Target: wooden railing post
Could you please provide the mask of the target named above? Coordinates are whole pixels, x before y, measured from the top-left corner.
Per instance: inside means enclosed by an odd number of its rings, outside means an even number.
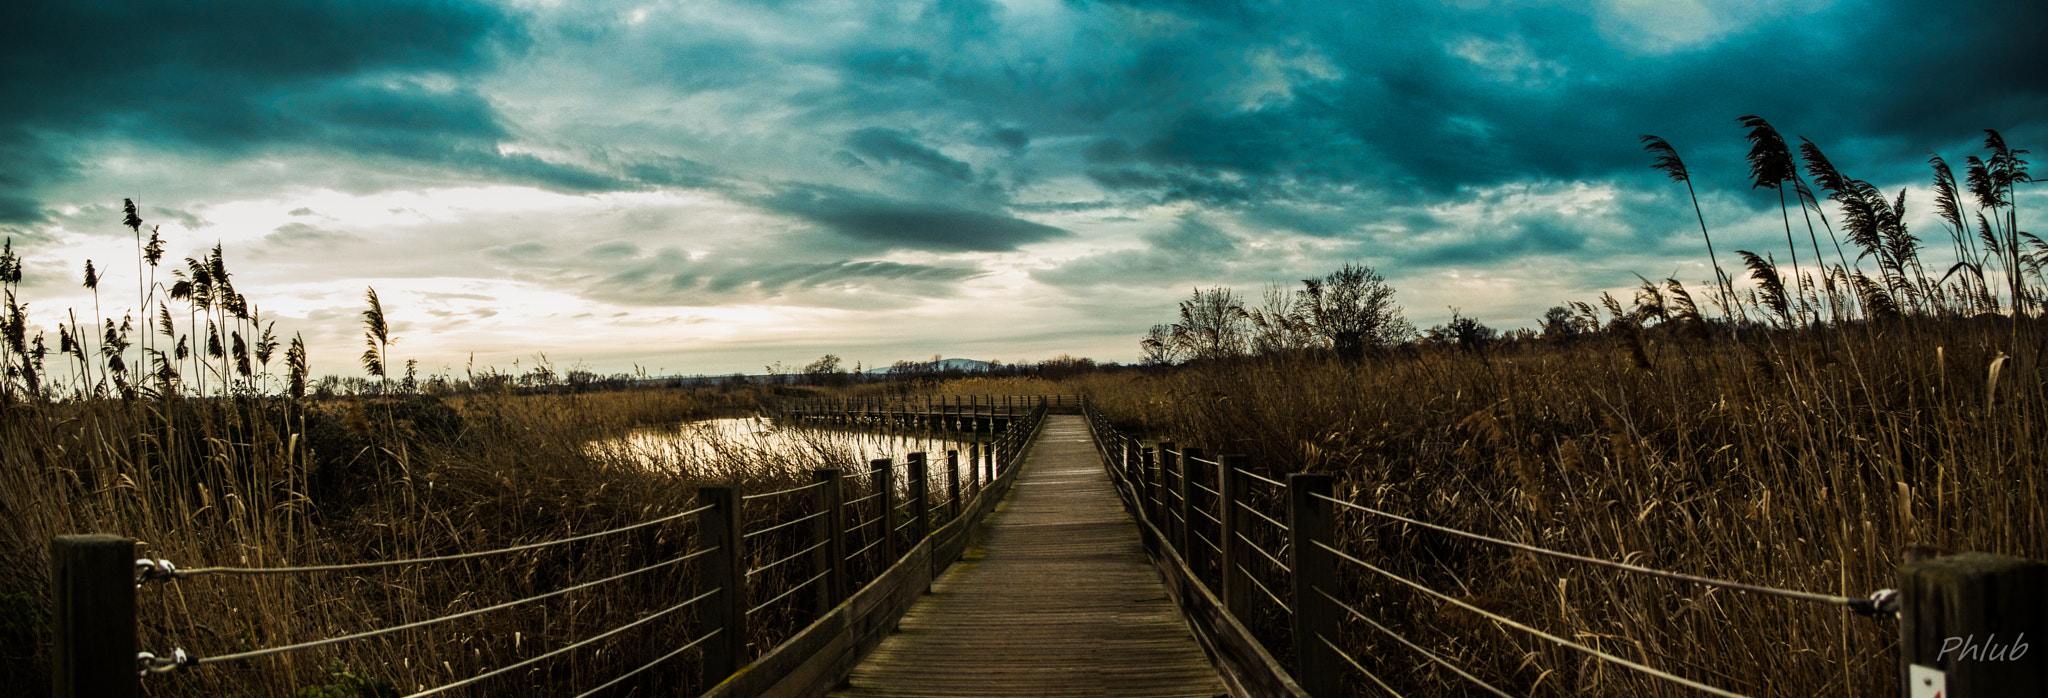
[[[1320,592],[1337,593],[1334,556],[1316,544],[1334,546],[1332,509],[1329,501],[1316,496],[1329,497],[1332,492],[1332,479],[1329,475],[1296,473],[1287,476],[1289,500],[1288,517],[1292,579],[1293,642],[1297,661],[1295,680],[1309,695],[1320,698],[1338,695],[1340,688],[1337,659],[1323,639],[1337,636],[1337,611]]]
[[[1242,455],[1225,455],[1218,460],[1221,464],[1218,480],[1222,511],[1221,516],[1221,595],[1226,609],[1242,622],[1248,621],[1253,598],[1250,580],[1243,575],[1251,557],[1240,536],[1244,528],[1245,514],[1240,503],[1245,501],[1244,492],[1247,483],[1239,472],[1249,468],[1249,459]]]
[[[967,467],[969,478],[970,486],[974,492],[979,493],[983,486],[981,481],[979,464],[981,445],[978,434],[976,440],[970,443]]]
[[[718,589],[719,593],[701,607],[701,634],[716,630],[720,631],[718,636],[706,644],[702,659],[705,685],[715,685],[734,673],[747,662],[748,631],[746,610],[748,602],[742,546],[741,501],[738,489],[730,485],[705,485],[698,489],[698,506],[711,508],[699,514],[698,531],[700,549],[714,547],[717,551],[703,556],[702,585]]]
[[[1205,466],[1197,460],[1205,455],[1205,450],[1198,447],[1185,447],[1182,451],[1181,465],[1182,475],[1180,484],[1182,507],[1182,519],[1185,529],[1181,535],[1184,546],[1182,553],[1192,575],[1209,585],[1218,582],[1204,573],[1213,559],[1204,545],[1200,544],[1203,527],[1199,513],[1205,511],[1201,489],[1196,485],[1206,477]]]
[[[1901,595],[1899,661],[1902,696],[1937,695],[1919,690],[1936,689],[1943,698],[1982,698],[1992,696],[2048,696],[2048,647],[2037,650],[2030,646],[2048,639],[2048,565],[2023,558],[1985,553],[1972,552],[1921,560],[1899,569],[1897,586]]]
[[[1162,494],[1159,501],[1167,507],[1167,514],[1161,514],[1158,519],[1167,524],[1167,539],[1184,560],[1188,559],[1188,468],[1182,459],[1178,445],[1173,442],[1163,442],[1159,447],[1159,476],[1168,478],[1166,484],[1181,501],[1166,501]]]
[[[1141,500],[1141,508],[1146,514],[1146,518],[1163,534],[1165,530],[1165,524],[1159,520],[1163,506],[1163,496],[1160,492],[1159,475],[1156,465],[1158,445],[1143,449],[1141,466],[1143,474],[1140,490]]]
[[[812,507],[823,514],[813,521],[813,545],[825,543],[812,554],[814,574],[828,574],[824,584],[815,586],[816,610],[818,617],[822,617],[847,598],[848,582],[842,484],[843,474],[836,468],[813,469],[813,482],[818,484],[812,495]]]
[[[136,620],[136,560],[133,541],[115,534],[61,535],[52,540],[51,574],[53,609],[53,689],[57,698],[76,698],[106,696],[131,697],[139,694],[137,625]]]
[[[877,569],[886,569],[894,564],[899,556],[894,535],[894,522],[896,506],[895,499],[894,468],[891,460],[885,458],[871,461],[871,484],[878,495],[880,531],[884,561]]]
[[[1136,497],[1142,494],[1143,488],[1141,447],[1136,440],[1127,438],[1124,442],[1124,476],[1133,496]],[[1134,502],[1142,512],[1143,502]]]
[[[958,450],[947,450],[946,455],[946,462],[949,494],[948,521],[956,519],[960,516],[962,508],[961,496],[962,492],[959,465]]]
[[[912,518],[911,530],[913,535],[911,542],[912,547],[928,536],[930,531],[929,520],[929,481],[926,454],[922,452],[908,454],[907,472],[909,489],[908,495],[910,507],[909,514]]]

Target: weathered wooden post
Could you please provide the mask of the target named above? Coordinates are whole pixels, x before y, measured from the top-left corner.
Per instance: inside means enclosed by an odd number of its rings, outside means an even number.
[[[949,521],[959,517],[962,509],[959,461],[957,450],[947,450],[946,455],[949,495],[949,504],[948,511]]]
[[[1142,463],[1141,448],[1139,442],[1135,439],[1126,438],[1123,443],[1124,457],[1124,476],[1134,498],[1141,498],[1143,490]],[[1143,503],[1139,501],[1133,503],[1142,511]]]
[[[1901,685],[1905,696],[1937,695],[1916,690],[1936,689],[1943,698],[1982,698],[1992,696],[2048,696],[2048,649],[2034,651],[2031,645],[2048,638],[2048,565],[2023,558],[1976,552],[1926,559],[1903,566],[1898,573],[1900,634],[1899,655]]]
[[[1159,475],[1156,466],[1158,445],[1143,449],[1141,466],[1143,474],[1140,490],[1141,500],[1141,508],[1145,513],[1147,520],[1163,534],[1165,530],[1165,524],[1159,521],[1163,506],[1163,496],[1160,492]]]
[[[877,569],[885,569],[893,565],[899,556],[894,536],[895,500],[894,467],[891,460],[885,458],[871,461],[871,483],[878,497],[879,514],[877,523],[880,528],[884,561]]]
[[[1182,477],[1179,484],[1182,504],[1181,517],[1184,528],[1182,535],[1182,554],[1190,569],[1190,573],[1206,583],[1215,583],[1213,579],[1204,579],[1206,569],[1211,561],[1205,546],[1200,544],[1202,528],[1199,515],[1203,510],[1201,491],[1197,485],[1204,477],[1204,466],[1198,459],[1206,452],[1199,447],[1184,447],[1180,461]]]
[[[981,434],[975,434],[975,439],[967,445],[967,483],[974,486],[977,493],[981,490]]]
[[[52,540],[51,574],[53,609],[53,689],[57,698],[80,698],[104,696],[131,697],[139,694],[137,625],[136,620],[136,562],[134,541],[116,534],[60,535]]]
[[[1225,455],[1220,458],[1218,485],[1221,508],[1221,595],[1226,609],[1242,622],[1248,621],[1253,598],[1250,580],[1245,577],[1245,570],[1250,560],[1249,552],[1240,537],[1244,529],[1245,513],[1241,503],[1245,501],[1244,491],[1247,484],[1240,472],[1249,469],[1249,459],[1243,455]]]
[[[1324,639],[1337,636],[1337,611],[1322,592],[1336,593],[1335,558],[1323,546],[1333,545],[1333,511],[1327,497],[1332,493],[1332,478],[1328,475],[1295,473],[1287,476],[1289,501],[1288,514],[1292,576],[1293,643],[1297,659],[1296,682],[1310,695],[1319,698],[1339,695],[1340,685],[1336,659]]]
[[[741,501],[738,489],[730,485],[705,485],[698,489],[698,506],[711,508],[698,515],[699,547],[717,550],[703,557],[702,585],[720,590],[718,594],[702,606],[700,635],[717,630],[718,636],[706,644],[702,659],[705,685],[715,685],[734,673],[747,662],[747,593],[742,545]]]
[[[908,494],[910,507],[909,514],[912,518],[911,531],[913,536],[910,544],[914,546],[928,536],[930,531],[929,520],[929,481],[926,454],[922,452],[908,454],[907,473],[909,480]]]
[[[846,563],[846,549],[841,470],[834,468],[813,469],[813,482],[819,485],[813,489],[812,508],[823,513],[813,523],[813,545],[824,544],[812,553],[814,574],[828,574],[824,584],[816,587],[816,610],[818,617],[822,617],[847,598],[849,584]]]
[[[1166,492],[1159,493],[1159,503],[1166,509],[1158,518],[1167,531],[1167,542],[1182,559],[1188,559],[1188,473],[1180,458],[1180,445],[1175,442],[1160,442],[1159,447],[1159,476],[1168,490],[1179,500],[1170,502]]]

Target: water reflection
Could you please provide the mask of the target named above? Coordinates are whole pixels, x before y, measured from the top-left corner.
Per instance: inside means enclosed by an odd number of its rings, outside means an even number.
[[[970,440],[948,432],[881,433],[778,424],[775,420],[762,417],[699,420],[666,427],[638,429],[618,438],[594,442],[588,447],[597,453],[627,459],[649,469],[682,475],[708,478],[769,475],[769,471],[803,471],[827,466],[861,471],[872,459],[889,458],[902,462],[906,454],[922,451],[935,463],[943,462],[946,450],[958,450],[963,464],[969,457]]]

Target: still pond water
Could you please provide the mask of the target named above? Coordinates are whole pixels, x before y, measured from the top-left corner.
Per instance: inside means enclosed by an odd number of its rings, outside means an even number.
[[[908,453],[924,452],[934,465],[943,464],[946,450],[957,450],[963,463],[968,459],[971,441],[953,438],[950,433],[925,431],[886,433],[782,425],[767,417],[745,417],[692,421],[670,426],[634,430],[623,437],[591,443],[592,450],[612,452],[631,459],[651,469],[703,477],[718,477],[763,469],[800,470],[823,467],[863,469],[870,460],[890,457],[901,463]]]

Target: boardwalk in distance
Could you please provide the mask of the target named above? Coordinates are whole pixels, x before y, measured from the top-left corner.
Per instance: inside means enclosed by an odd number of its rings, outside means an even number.
[[[974,545],[901,620],[897,630],[853,671],[847,685],[830,695],[846,698],[1012,696],[1210,697],[1225,695],[1224,686],[1166,593],[1108,479],[1083,420],[1075,415],[1049,415],[1013,492],[989,518]]]

